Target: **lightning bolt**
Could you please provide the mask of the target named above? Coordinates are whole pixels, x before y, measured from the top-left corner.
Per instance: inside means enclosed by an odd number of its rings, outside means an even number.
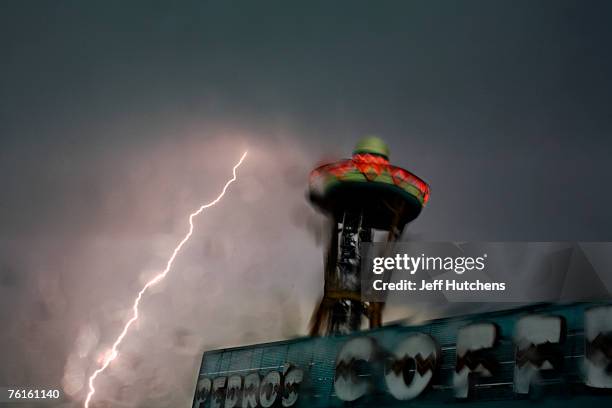
[[[89,378],[88,384],[89,390],[84,403],[84,408],[89,408],[89,404],[92,398],[95,393],[94,382],[97,377],[108,368],[111,362],[117,358],[118,354],[118,348],[126,336],[131,325],[138,319],[139,315],[138,308],[142,297],[149,288],[164,279],[170,271],[175,259],[185,243],[189,240],[193,233],[194,228],[193,219],[207,209],[215,205],[222,199],[230,185],[237,179],[236,171],[246,157],[247,153],[246,150],[233,168],[232,173],[232,178],[227,181],[219,195],[212,201],[201,206],[189,216],[189,229],[187,233],[175,248],[171,256],[167,262],[165,269],[145,284],[136,297],[132,309],[132,317],[128,320],[123,329],[115,341],[110,351],[106,353],[103,363]]]

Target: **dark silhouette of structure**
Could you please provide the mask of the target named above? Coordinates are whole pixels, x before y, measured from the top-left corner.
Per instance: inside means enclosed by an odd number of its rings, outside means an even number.
[[[429,198],[429,185],[409,171],[389,164],[389,147],[378,137],[367,137],[358,143],[351,158],[320,166],[312,171],[309,182],[309,198],[313,205],[331,217],[331,238],[325,265],[325,281],[323,298],[314,313],[310,334],[315,335],[341,334],[361,329],[363,316],[368,319],[370,328],[382,326],[383,302],[365,302],[361,300],[361,285],[360,268],[361,260],[360,245],[364,242],[372,242],[374,229],[386,231],[386,242],[391,243],[399,238],[405,225],[417,217]]]

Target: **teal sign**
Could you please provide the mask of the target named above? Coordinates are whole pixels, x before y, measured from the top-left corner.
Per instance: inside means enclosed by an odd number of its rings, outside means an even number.
[[[327,407],[405,406],[434,407],[456,404],[485,407],[494,402],[497,407],[517,407],[537,401],[539,406],[583,407],[587,404],[609,405],[612,401],[612,305],[579,303],[568,305],[537,305],[511,310],[435,320],[418,326],[395,325],[345,336],[307,338],[243,347],[211,351],[204,353],[192,408]]]

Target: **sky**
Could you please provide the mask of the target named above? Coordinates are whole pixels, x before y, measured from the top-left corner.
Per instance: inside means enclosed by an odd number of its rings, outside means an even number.
[[[125,346],[123,357],[100,382],[100,406],[189,406],[201,352],[208,348],[280,339],[304,333],[321,289],[324,221],[305,201],[307,172],[321,160],[348,156],[357,139],[367,134],[381,135],[391,147],[391,161],[416,173],[432,186],[431,203],[408,229],[404,239],[471,241],[607,241],[612,239],[612,173],[608,167],[612,148],[611,3],[602,1],[496,1],[276,2],[218,1],[151,2],[3,1],[0,6],[0,315],[1,384],[61,385],[77,407],[82,398],[84,379],[116,335],[141,284],[160,269],[185,230],[187,213],[216,196],[245,148],[250,153],[226,199],[198,221],[196,234],[176,264],[175,273],[143,303],[143,317]]]

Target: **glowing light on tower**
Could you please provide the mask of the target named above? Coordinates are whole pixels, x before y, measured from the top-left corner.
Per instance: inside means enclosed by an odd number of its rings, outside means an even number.
[[[138,293],[134,301],[132,308],[132,317],[128,320],[123,329],[113,344],[111,349],[105,354],[101,366],[93,372],[88,381],[89,390],[84,403],[84,408],[89,408],[89,404],[95,392],[94,383],[99,374],[105,371],[113,360],[117,359],[118,353],[118,348],[127,334],[130,327],[139,318],[139,312],[138,308],[142,297],[149,288],[164,279],[170,271],[176,257],[185,243],[189,240],[193,233],[194,228],[193,219],[207,209],[215,205],[222,199],[230,185],[237,179],[237,168],[241,165],[247,154],[246,150],[233,168],[232,173],[232,178],[226,182],[220,194],[212,201],[199,207],[198,209],[189,215],[189,229],[187,233],[174,249],[172,254],[167,262],[165,269],[148,281]]]

